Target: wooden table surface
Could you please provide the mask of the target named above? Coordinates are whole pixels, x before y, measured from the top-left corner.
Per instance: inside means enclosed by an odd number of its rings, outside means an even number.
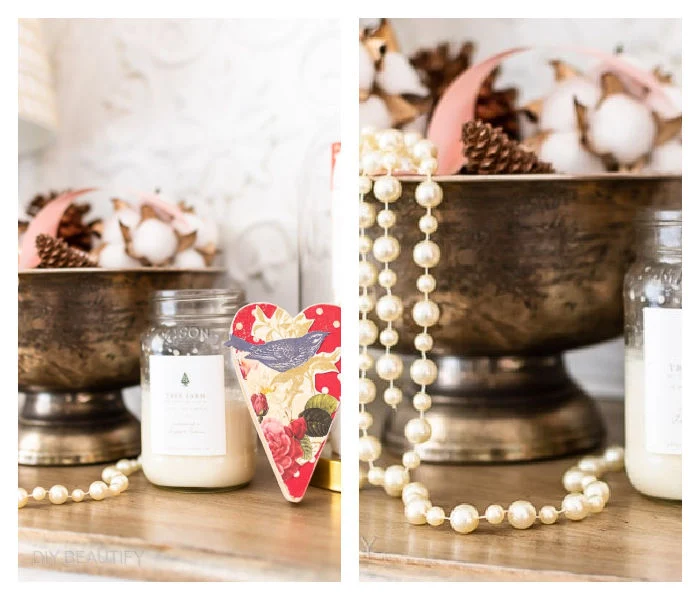
[[[141,580],[174,581],[213,580],[235,581],[284,580],[338,581],[340,577],[340,494],[311,487],[301,504],[291,504],[284,499],[261,449],[255,479],[245,488],[230,492],[192,494],[160,489],[150,484],[140,472],[130,476],[130,488],[122,495],[99,502],[68,503],[58,506],[32,501],[19,512],[19,566]],[[90,482],[99,478],[103,465],[80,467],[19,467],[19,484],[30,492],[36,484],[47,488],[56,483],[86,489]]]
[[[632,488],[623,472],[609,474],[606,478],[611,488],[611,501],[602,513],[574,522],[564,519],[552,526],[539,525],[527,530],[515,530],[506,524],[495,527],[482,522],[476,532],[459,536],[447,525],[437,528],[410,525],[404,520],[401,500],[388,497],[381,489],[373,487],[360,491],[360,575],[362,580],[554,581],[625,580],[677,581],[681,579],[681,503],[646,498]],[[488,504],[499,503],[506,506],[514,499],[529,499],[538,507],[544,504],[559,504],[565,492],[560,482],[563,472],[576,461],[570,457],[566,459],[504,466],[420,466],[416,479],[428,485],[433,503],[450,509],[458,503],[471,503],[482,511]],[[621,443],[623,436],[623,402],[606,401],[601,403],[606,418],[610,443]]]

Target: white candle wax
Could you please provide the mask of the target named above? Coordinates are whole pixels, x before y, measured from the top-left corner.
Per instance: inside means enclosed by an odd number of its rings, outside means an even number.
[[[223,488],[243,485],[249,482],[254,475],[256,463],[256,436],[249,412],[243,400],[240,390],[227,388],[225,392],[224,411],[226,437],[225,454],[213,456],[193,456],[158,454],[153,451],[150,394],[148,388],[142,387],[142,465],[145,476],[153,484],[171,487],[194,488]]]
[[[645,363],[643,355],[640,351],[627,349],[625,355],[625,466],[630,481],[637,490],[644,494],[661,498],[680,500],[682,485],[682,454],[657,453],[649,450],[647,440],[647,426],[657,427],[662,425],[654,421],[648,413],[645,395]]]

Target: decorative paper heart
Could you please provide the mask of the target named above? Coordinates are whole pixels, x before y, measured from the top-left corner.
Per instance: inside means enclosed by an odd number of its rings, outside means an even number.
[[[239,382],[259,436],[283,494],[288,501],[297,502],[302,500],[338,410],[340,401],[340,307],[327,304],[316,304],[292,318],[284,309],[268,303],[255,303],[244,306],[237,312],[231,326],[231,339],[224,345],[231,346]]]

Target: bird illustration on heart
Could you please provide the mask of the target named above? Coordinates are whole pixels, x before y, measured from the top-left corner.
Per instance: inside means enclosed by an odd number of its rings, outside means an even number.
[[[340,307],[328,304],[313,305],[293,317],[282,308],[268,303],[253,303],[242,307],[236,314],[231,325],[230,338],[225,344],[232,351],[239,382],[257,431],[284,497],[291,502],[301,502],[319,458],[340,405]]]

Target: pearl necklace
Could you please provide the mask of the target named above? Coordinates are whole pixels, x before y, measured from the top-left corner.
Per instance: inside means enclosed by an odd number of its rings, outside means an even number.
[[[82,502],[88,496],[94,500],[100,501],[110,496],[116,496],[127,489],[129,485],[128,475],[141,469],[140,457],[136,459],[121,459],[115,465],[104,468],[101,474],[102,481],[95,481],[90,484],[87,492],[79,488],[75,489],[69,494],[67,488],[61,484],[54,485],[48,490],[39,486],[34,488],[30,495],[24,488],[18,488],[18,508],[20,509],[26,506],[30,497],[39,502],[47,498],[53,504],[64,504],[69,498],[76,503]]]
[[[528,501],[516,500],[506,509],[499,505],[489,505],[482,514],[471,504],[459,504],[447,515],[442,507],[431,505],[429,492],[424,484],[410,481],[410,471],[420,466],[420,458],[415,446],[431,439],[431,426],[425,415],[431,406],[431,398],[426,389],[438,376],[438,367],[428,356],[434,341],[427,329],[439,322],[440,308],[428,296],[436,289],[436,281],[430,270],[440,262],[440,248],[430,237],[438,228],[437,220],[431,211],[441,203],[444,193],[433,177],[437,167],[436,150],[433,144],[416,133],[364,128],[360,134],[359,221],[359,313],[360,376],[359,380],[360,428],[359,459],[368,464],[366,479],[371,485],[383,487],[388,495],[402,498],[405,518],[413,525],[429,524],[437,527],[448,521],[454,531],[464,534],[474,531],[482,519],[495,526],[506,520],[516,529],[528,529],[538,520],[546,525],[555,523],[561,513],[571,520],[581,520],[590,514],[602,512],[610,497],[609,485],[599,479],[605,472],[623,469],[624,451],[620,446],[609,447],[601,456],[586,456],[564,474],[562,482],[567,492],[559,509],[551,505],[542,506],[539,511]],[[378,378],[388,383],[382,398],[394,410],[403,400],[402,390],[394,384],[403,372],[402,360],[390,351],[398,342],[399,336],[392,324],[404,313],[401,298],[391,293],[398,277],[389,264],[397,259],[401,251],[399,241],[390,233],[397,216],[389,207],[402,197],[401,183],[392,173],[420,173],[426,177],[415,189],[415,201],[426,210],[417,225],[425,237],[413,247],[413,260],[423,271],[416,280],[416,287],[424,296],[413,306],[412,319],[423,330],[414,338],[414,346],[419,354],[410,367],[410,379],[420,388],[413,398],[413,405],[419,415],[406,423],[404,434],[413,447],[402,455],[402,465],[391,465],[385,469],[374,464],[383,452],[379,439],[367,433],[374,420],[366,408],[376,397],[376,385],[367,375],[374,363],[367,349],[378,337],[384,351],[374,366]],[[376,222],[384,233],[372,242],[365,231]],[[376,283],[386,292],[375,303],[368,290]],[[380,333],[368,316],[373,309],[386,326]],[[379,214],[367,199],[371,191],[383,206]],[[384,268],[379,273],[368,259],[369,251]]]

